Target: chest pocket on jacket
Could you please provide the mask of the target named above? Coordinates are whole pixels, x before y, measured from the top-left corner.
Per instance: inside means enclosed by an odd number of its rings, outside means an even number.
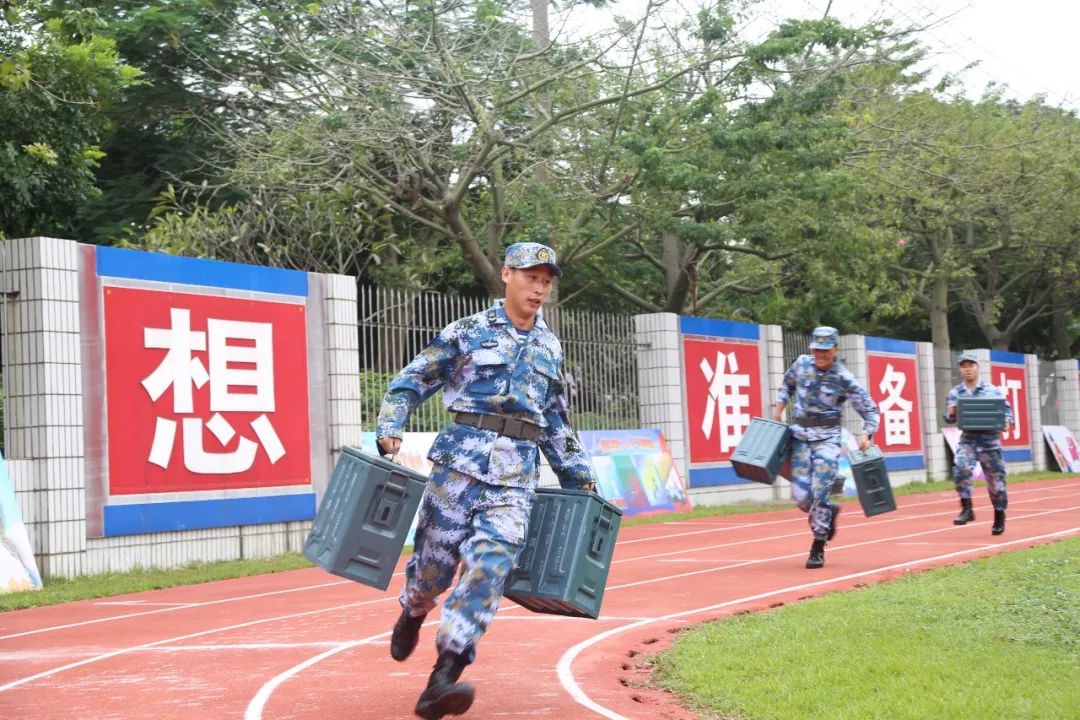
[[[531,401],[536,404],[538,409],[543,413],[552,389],[559,390],[561,386],[557,364],[554,358],[543,352],[535,351],[533,362],[526,391]]]
[[[474,369],[473,377],[466,387],[466,392],[477,395],[495,395],[505,392],[510,378],[510,366],[511,358],[498,348],[488,349],[481,349],[471,352],[471,363]]]
[[[825,407],[834,408],[843,402],[845,398],[842,388],[837,384],[829,382],[824,382],[819,385],[817,393],[817,403]]]

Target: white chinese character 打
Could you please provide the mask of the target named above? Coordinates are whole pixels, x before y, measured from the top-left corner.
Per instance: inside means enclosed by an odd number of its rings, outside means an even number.
[[[912,402],[902,397],[902,392],[906,382],[906,375],[893,367],[891,363],[887,363],[879,388],[886,396],[879,405],[882,415],[882,420],[885,430],[885,445],[909,445],[911,441],[910,414],[913,406]]]
[[[1019,404],[1020,391],[1022,387],[1022,381],[1018,379],[1008,379],[1003,371],[999,374],[1000,380],[999,386],[1007,396],[1010,404],[1014,411],[1014,421],[1008,436],[1014,439],[1020,439],[1020,428],[1017,419]]]
[[[748,413],[749,401],[746,391],[750,384],[750,376],[738,373],[738,361],[734,352],[729,353],[717,352],[715,367],[710,367],[706,359],[702,359],[699,368],[709,383],[708,398],[701,426],[706,439],[710,439],[714,425],[719,424],[719,442],[721,453],[736,448],[751,420]]]
[[[203,419],[196,417],[182,418],[184,466],[192,472],[203,474],[231,474],[251,469],[260,444],[273,464],[285,455],[285,450],[266,413],[275,410],[272,340],[272,325],[264,323],[208,319],[207,332],[191,331],[190,309],[170,308],[171,328],[144,328],[144,347],[167,350],[161,364],[141,382],[154,402],[171,386],[173,391],[173,413],[178,414],[194,413],[193,392],[210,382],[210,410],[213,414],[204,426],[224,448],[237,433],[221,412],[263,412],[250,425],[260,443],[241,436],[235,451],[208,452],[203,443]],[[149,461],[164,468],[168,467],[175,440],[177,421],[158,416]],[[192,356],[195,351],[208,351],[209,372],[199,358]]]

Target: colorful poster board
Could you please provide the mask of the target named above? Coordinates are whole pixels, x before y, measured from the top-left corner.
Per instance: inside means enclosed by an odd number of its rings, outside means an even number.
[[[1044,436],[1059,469],[1063,472],[1080,472],[1080,444],[1069,428],[1062,426],[1052,426],[1042,425]]]
[[[31,547],[26,527],[22,520],[21,513],[7,469],[6,462],[0,456],[0,593],[37,589],[43,586]]]
[[[951,478],[952,468],[955,464],[955,459],[958,449],[958,445],[962,431],[956,427],[943,427],[941,430],[951,454],[950,459],[950,476]],[[973,472],[972,477],[973,481],[982,481],[986,479],[980,463],[976,463]]]
[[[583,431],[578,434],[586,449],[590,452],[599,483],[598,493],[623,511],[626,516],[688,510],[692,508],[684,482],[672,459],[667,441],[658,429],[643,430]],[[437,434],[405,432],[403,436],[402,449],[393,460],[426,475],[430,474],[432,465],[426,456]],[[377,454],[375,432],[364,432],[361,438],[361,451]],[[542,484],[546,485],[558,482],[545,462],[541,465]]]
[[[674,463],[666,440],[659,429],[640,430],[584,431],[578,433],[590,455],[599,481],[599,494],[624,512],[624,516],[647,515],[678,511],[686,511],[692,508],[685,484]]]

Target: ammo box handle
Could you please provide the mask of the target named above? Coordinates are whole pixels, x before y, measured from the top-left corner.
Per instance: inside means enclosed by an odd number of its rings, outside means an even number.
[[[388,476],[388,480],[381,490],[374,515],[374,521],[383,525],[389,525],[396,510],[401,506],[405,498],[405,490],[408,480],[407,476],[400,472],[391,471]]]
[[[590,553],[600,553],[603,547],[604,536],[610,531],[611,525],[610,518],[605,515],[601,515],[595,519],[590,544]]]

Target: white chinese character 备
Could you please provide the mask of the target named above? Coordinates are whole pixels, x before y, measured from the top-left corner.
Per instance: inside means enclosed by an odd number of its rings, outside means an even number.
[[[911,444],[911,422],[910,418],[913,405],[912,401],[905,399],[902,395],[906,382],[906,374],[894,368],[891,363],[887,363],[882,379],[879,385],[879,389],[886,397],[879,403],[885,435],[884,443],[886,447],[893,445],[901,445],[905,446]]]
[[[263,448],[272,465],[281,459],[286,451],[268,416],[275,408],[272,324],[208,318],[206,332],[191,330],[190,309],[170,308],[170,328],[144,328],[144,348],[167,350],[159,365],[141,382],[153,402],[157,402],[172,387],[172,415],[190,415],[182,418],[157,417],[148,461],[163,468],[169,466],[179,424],[183,435],[182,452],[185,469],[197,474],[232,474],[248,470],[253,466],[259,448]],[[238,435],[223,412],[262,412],[249,424],[258,442],[241,435],[234,451],[207,450],[204,443],[205,428],[223,449]],[[209,420],[194,416],[194,392],[209,385]],[[208,369],[195,352],[207,354]]]
[[[701,425],[701,429],[706,439],[711,439],[714,426],[718,426],[720,452],[725,453],[736,448],[751,420],[748,410],[750,400],[747,393],[751,380],[750,376],[744,373],[739,373],[738,361],[734,352],[726,353],[717,351],[715,364],[712,368],[706,359],[702,359],[699,367],[709,385],[705,409]]]

